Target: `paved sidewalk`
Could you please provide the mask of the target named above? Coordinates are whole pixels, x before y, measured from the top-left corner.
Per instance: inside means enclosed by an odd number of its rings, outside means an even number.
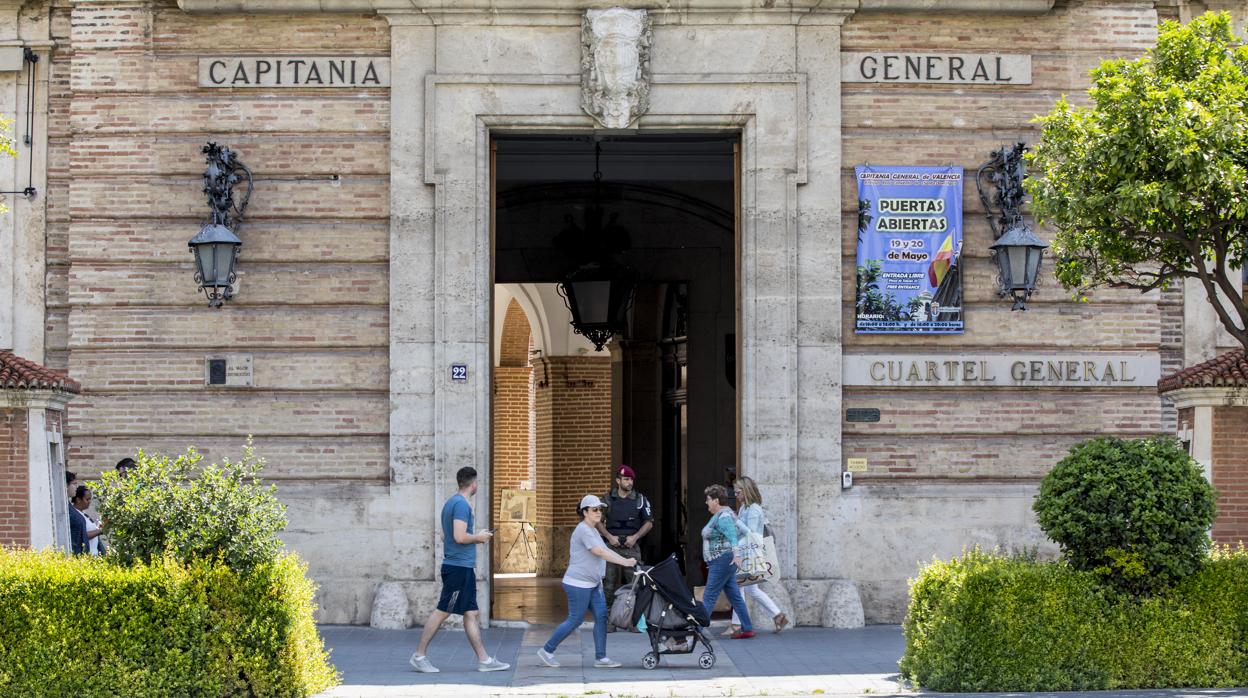
[[[343,680],[342,685],[323,694],[324,698],[419,698],[438,696],[607,696],[618,698],[705,696],[896,696],[934,698],[943,694],[915,693],[899,685],[896,663],[905,645],[898,626],[871,626],[857,630],[794,628],[777,635],[764,633],[751,640],[719,640],[719,628],[711,628],[717,660],[712,670],[697,667],[698,653],[664,657],[657,669],[647,671],[641,667],[641,657],[650,649],[644,635],[618,632],[608,636],[608,654],[625,665],[617,669],[594,669],[593,634],[587,624],[561,644],[556,655],[562,666],[556,669],[540,666],[535,653],[552,631],[551,627],[486,629],[483,635],[488,651],[513,667],[507,671],[480,674],[462,631],[442,630],[428,652],[441,673],[423,674],[412,671],[407,663],[419,637],[419,630],[383,631],[351,626],[321,626],[321,631]],[[1019,696],[1030,698],[1248,698],[1248,689],[1194,690],[1079,693],[975,694],[976,698]]]

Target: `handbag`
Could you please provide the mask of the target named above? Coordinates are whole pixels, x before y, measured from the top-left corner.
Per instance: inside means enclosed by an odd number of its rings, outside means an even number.
[[[635,588],[636,579],[634,581],[616,589],[609,615],[609,621],[613,626],[623,629],[629,629],[632,625],[632,619],[636,601]]]

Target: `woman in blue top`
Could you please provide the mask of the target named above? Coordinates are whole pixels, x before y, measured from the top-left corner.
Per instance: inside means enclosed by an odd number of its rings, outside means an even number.
[[[730,639],[746,639],[754,637],[751,621],[740,590],[736,582],[736,573],[742,564],[737,549],[739,543],[736,518],[730,506],[727,489],[721,485],[712,485],[704,490],[707,506],[712,515],[710,520],[701,531],[703,542],[703,557],[708,567],[708,575],[703,598],[703,605],[709,615],[713,610],[721,592],[726,593],[734,611],[741,620],[741,629],[731,634]]]
[[[762,497],[756,484],[750,477],[742,477],[735,480],[734,487],[737,493],[739,508],[738,512],[739,520],[745,529],[762,537],[767,520],[761,505]],[[743,587],[744,595],[751,597],[772,615],[776,632],[782,631],[789,623],[787,617],[763,589],[761,583]],[[735,612],[729,631],[734,632],[739,630],[739,620]]]

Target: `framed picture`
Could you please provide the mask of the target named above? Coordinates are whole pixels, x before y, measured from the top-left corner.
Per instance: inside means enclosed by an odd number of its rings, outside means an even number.
[[[536,494],[533,490],[503,489],[500,491],[501,501],[501,510],[498,519],[500,523],[534,523],[536,516]]]

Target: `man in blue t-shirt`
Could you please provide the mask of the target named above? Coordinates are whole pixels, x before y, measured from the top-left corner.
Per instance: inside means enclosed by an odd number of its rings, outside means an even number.
[[[426,622],[417,649],[408,662],[418,672],[435,673],[439,671],[426,656],[428,646],[444,621],[452,614],[463,615],[466,636],[479,661],[478,670],[484,672],[506,670],[511,666],[488,655],[481,640],[475,580],[476,545],[490,542],[493,532],[473,533],[474,518],[469,499],[476,495],[478,487],[476,469],[464,466],[457,473],[458,492],[446,501],[441,512],[441,521],[444,537],[444,556],[441,568],[442,590],[436,609],[431,612]]]

